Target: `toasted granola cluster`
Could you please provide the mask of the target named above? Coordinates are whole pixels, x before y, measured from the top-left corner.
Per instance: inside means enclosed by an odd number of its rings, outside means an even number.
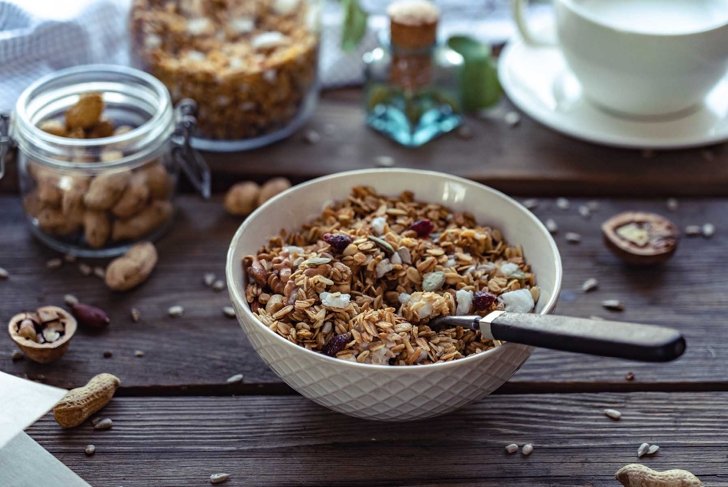
[[[476,314],[483,316],[497,308],[525,312],[531,311],[540,294],[534,276],[524,259],[521,246],[508,246],[499,230],[477,224],[469,213],[453,212],[442,205],[416,202],[412,192],[406,191],[394,198],[377,194],[371,187],[354,187],[348,199],[326,207],[320,216],[293,233],[283,232],[270,240],[256,255],[245,256],[243,264],[247,277],[246,298],[253,311],[266,326],[290,341],[306,348],[343,359],[365,363],[400,365],[426,364],[453,360],[492,348],[498,343],[482,338],[480,333],[458,327],[435,332],[427,326],[429,320],[438,316]]]
[[[206,138],[233,140],[258,136],[281,128],[297,115],[306,95],[313,89],[316,80],[318,41],[316,13],[307,0],[133,0],[131,27],[134,50],[143,68],[157,77],[168,87],[175,103],[184,98],[192,98],[198,102],[198,133]]]

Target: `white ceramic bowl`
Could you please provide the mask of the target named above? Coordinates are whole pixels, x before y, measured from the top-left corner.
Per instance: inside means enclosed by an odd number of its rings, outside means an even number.
[[[245,299],[245,280],[241,258],[257,252],[268,238],[283,229],[294,229],[318,215],[325,203],[345,198],[354,185],[370,185],[383,194],[396,195],[405,190],[413,190],[418,200],[444,204],[454,210],[468,210],[479,223],[499,227],[510,244],[522,244],[525,257],[534,270],[541,293],[536,311],[545,314],[553,308],[559,292],[562,274],[561,260],[555,243],[542,223],[529,211],[508,196],[478,183],[441,173],[403,169],[374,169],[340,173],[320,178],[294,187],[267,202],[247,218],[235,234],[228,252],[226,275],[231,298],[241,325],[256,351],[281,379],[304,396],[335,411],[362,418],[387,421],[415,420],[447,413],[489,394],[506,382],[530,356],[530,347],[511,343],[451,362],[416,366],[388,366],[354,363],[322,355],[289,342],[262,324],[251,311]]]

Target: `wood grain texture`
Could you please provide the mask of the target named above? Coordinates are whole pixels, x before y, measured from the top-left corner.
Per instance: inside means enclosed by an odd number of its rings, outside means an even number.
[[[404,148],[365,128],[360,89],[325,91],[313,118],[307,127],[284,142],[250,152],[204,154],[213,171],[215,189],[220,190],[239,180],[252,178],[262,180],[275,176],[284,176],[299,181],[339,171],[374,167],[376,157],[384,155],[394,157],[397,166],[444,171],[474,179],[512,193],[544,195],[629,195],[644,196],[689,195],[693,196],[728,195],[728,146],[724,144],[703,149],[653,152],[647,155],[638,150],[610,148],[576,140],[551,130],[524,115],[517,127],[510,127],[503,120],[502,114],[515,108],[504,100],[500,114],[483,118],[469,117],[468,123],[473,133],[473,139],[464,140],[451,133],[417,149]],[[0,186],[8,192],[17,189],[17,179],[13,163]],[[320,142],[314,145],[304,142],[303,134],[310,129],[322,134]]]
[[[728,393],[679,394],[657,393],[492,396],[446,416],[417,422],[400,424],[369,422],[333,413],[301,397],[117,398],[101,413],[115,421],[112,431],[94,431],[89,424],[63,432],[48,415],[27,431],[37,441],[94,486],[203,486],[212,472],[228,472],[233,477],[225,486],[280,485],[369,485],[614,486],[613,472],[627,463],[643,463],[654,469],[686,468],[700,477],[707,486],[728,485],[728,464],[725,445],[728,441],[725,406]],[[510,443],[522,444],[532,442],[535,448],[532,456],[506,455],[503,447]],[[643,441],[662,447],[656,457],[637,459],[636,450]],[[602,412],[605,407],[617,408],[624,414],[619,422],[608,419]],[[82,451],[89,442],[96,446],[96,455],[87,458]]]
[[[33,240],[25,226],[17,198],[0,197],[2,238],[0,265],[12,273],[9,281],[0,281],[0,316],[5,323],[16,312],[43,304],[61,304],[66,292],[108,310],[113,322],[106,332],[94,334],[79,331],[63,360],[45,367],[28,361],[11,362],[13,345],[7,336],[0,338],[0,369],[66,387],[80,385],[99,372],[112,372],[123,379],[121,394],[247,394],[258,391],[262,384],[269,393],[291,393],[255,354],[235,320],[224,318],[221,308],[228,303],[227,292],[217,293],[203,286],[202,277],[206,271],[222,276],[228,243],[240,221],[225,214],[218,198],[207,203],[191,195],[178,198],[180,211],[173,229],[159,243],[160,263],[148,282],[128,293],[111,293],[98,278],[81,276],[75,263],[55,270],[45,269],[45,261],[56,255]],[[538,349],[501,392],[554,392],[620,390],[728,390],[728,342],[724,339],[728,306],[725,256],[728,250],[728,232],[721,224],[728,209],[728,200],[685,200],[674,215],[666,211],[662,200],[599,200],[600,208],[589,220],[578,215],[577,208],[585,200],[573,200],[569,211],[556,209],[553,200],[542,200],[535,212],[541,218],[553,217],[561,227],[557,238],[566,270],[558,313],[577,316],[599,315],[613,319],[666,325],[680,329],[687,338],[688,350],[680,360],[667,364],[645,364]],[[684,238],[674,258],[661,268],[640,269],[623,266],[601,243],[599,224],[610,215],[625,209],[652,210],[668,214],[681,228],[688,224],[716,223],[718,230],[712,239]],[[603,299],[619,298],[627,307],[623,313],[608,312],[599,305]],[[586,294],[580,291],[581,282],[595,276],[600,282],[598,291]],[[172,319],[165,314],[169,305],[184,305],[184,316]],[[574,230],[582,234],[582,244],[567,244],[563,233]],[[227,385],[225,379],[240,372],[246,376],[243,384]],[[128,311],[133,306],[142,311],[142,322],[133,324]],[[624,378],[626,372],[633,371],[637,380],[628,383]],[[113,351],[113,358],[102,358],[105,350]],[[136,349],[146,352],[143,358],[134,357]]]

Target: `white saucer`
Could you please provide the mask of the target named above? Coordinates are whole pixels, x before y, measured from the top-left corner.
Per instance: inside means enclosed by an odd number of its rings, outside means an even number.
[[[702,106],[678,119],[646,121],[620,117],[602,110],[584,99],[579,82],[569,70],[560,51],[553,47],[530,47],[519,39],[513,39],[505,48],[500,57],[499,66],[499,78],[505,92],[514,104],[533,118],[556,131],[584,140],[618,147],[648,149],[668,149],[694,147],[718,143],[728,140],[728,73],[706,97]]]

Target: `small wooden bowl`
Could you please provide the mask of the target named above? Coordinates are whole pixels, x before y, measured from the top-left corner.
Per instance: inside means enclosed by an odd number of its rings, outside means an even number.
[[[71,340],[77,329],[77,321],[72,315],[62,308],[54,306],[45,306],[38,309],[56,313],[63,323],[65,328],[63,337],[51,343],[45,343],[41,344],[21,336],[18,333],[18,328],[20,324],[24,319],[29,318],[29,313],[20,313],[12,317],[8,326],[8,330],[11,338],[25,355],[31,360],[43,364],[52,362],[61,358],[68,348]]]

